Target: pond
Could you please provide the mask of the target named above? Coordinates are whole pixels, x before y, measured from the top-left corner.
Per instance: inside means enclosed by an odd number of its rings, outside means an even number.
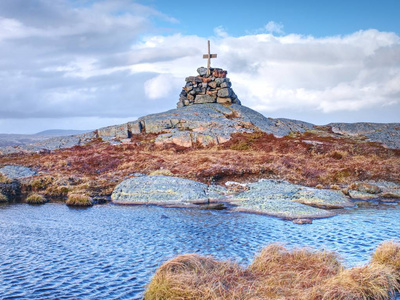
[[[163,208],[151,206],[120,206],[109,204],[99,205],[86,209],[72,209],[63,204],[49,203],[42,206],[32,206],[25,204],[0,205],[0,299],[141,299],[146,285],[157,268],[165,261],[180,254],[195,253],[214,256],[219,259],[232,259],[247,265],[261,248],[273,242],[281,242],[290,247],[309,246],[315,249],[325,249],[339,252],[347,266],[360,265],[367,262],[377,245],[384,240],[400,238],[400,205],[354,210],[344,210],[336,217],[318,220],[309,225],[298,225],[272,217],[223,211],[211,211],[190,209]]]

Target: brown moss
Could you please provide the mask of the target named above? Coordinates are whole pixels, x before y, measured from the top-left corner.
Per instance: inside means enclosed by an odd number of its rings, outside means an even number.
[[[222,183],[228,180],[243,182],[265,178],[277,178],[289,180],[294,183],[312,186],[319,184],[325,186],[336,185],[345,186],[357,181],[372,180],[382,180],[399,182],[400,174],[400,151],[385,148],[377,144],[335,137],[328,131],[319,131],[293,135],[289,137],[278,138],[261,132],[249,134],[234,134],[228,142],[215,146],[186,148],[173,144],[157,146],[153,143],[156,135],[132,135],[132,144],[114,146],[96,140],[88,145],[53,151],[47,155],[29,154],[7,155],[0,157],[0,165],[17,164],[35,168],[46,175],[36,177],[32,183],[32,191],[40,192],[47,197],[62,198],[68,193],[84,193],[93,196],[110,194],[113,188],[123,179],[136,172],[148,174],[161,169],[168,170],[175,176],[191,179],[207,183]],[[76,181],[69,181],[68,178],[80,178]]]

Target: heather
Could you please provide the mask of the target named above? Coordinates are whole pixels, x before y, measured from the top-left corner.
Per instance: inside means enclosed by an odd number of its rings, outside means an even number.
[[[160,145],[155,145],[156,134],[143,134],[133,135],[128,144],[112,145],[99,139],[93,141],[86,145],[52,151],[44,154],[32,153],[9,154],[0,157],[0,165],[17,164],[33,168],[41,174],[34,177],[26,183],[26,188],[31,192],[39,192],[47,197],[66,198],[68,193],[85,194],[92,196],[107,196],[111,194],[114,187],[125,178],[135,173],[154,174],[162,174],[195,180],[209,184],[214,183],[220,184],[230,180],[241,182],[254,181],[261,178],[285,179],[296,184],[329,188],[346,188],[356,181],[381,180],[399,182],[400,174],[400,150],[386,148],[379,144],[360,139],[339,136],[331,132],[329,128],[322,127],[304,133],[293,134],[281,138],[261,132],[246,134],[234,134],[228,142],[218,145],[183,147],[172,143]]]

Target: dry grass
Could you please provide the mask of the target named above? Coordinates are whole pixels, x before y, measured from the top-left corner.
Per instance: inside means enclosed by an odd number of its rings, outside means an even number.
[[[93,205],[93,201],[91,197],[86,195],[80,194],[71,194],[68,197],[67,201],[66,199],[66,205],[71,206],[80,206],[82,207],[91,206]]]
[[[47,175],[36,176],[32,191],[43,193],[47,198],[52,197],[64,198],[69,193],[86,193],[91,196],[109,195],[115,186],[132,173],[142,173],[149,174],[163,170],[169,170],[168,175],[191,179],[207,183],[223,183],[229,180],[242,182],[256,180],[262,178],[273,178],[286,179],[293,183],[314,186],[319,184],[324,187],[332,185],[342,188],[356,181],[373,180],[383,180],[399,182],[400,174],[400,150],[386,149],[379,144],[342,138],[319,133],[306,133],[279,138],[260,132],[251,134],[236,134],[226,143],[215,146],[186,148],[173,144],[158,146],[154,143],[155,135],[145,134],[132,136],[132,144],[113,146],[97,140],[87,145],[54,151],[50,154],[17,154],[0,156],[0,166],[8,164],[17,164],[35,168]]]
[[[0,192],[0,203],[4,203],[8,202],[8,200],[7,196]]]
[[[145,293],[145,300],[158,299],[301,299],[305,300],[352,299],[389,299],[394,292],[399,290],[399,284],[396,278],[400,271],[382,264],[373,262],[366,266],[344,269],[335,254],[328,252],[315,252],[305,249],[299,249],[291,251],[278,244],[272,244],[262,250],[251,265],[246,269],[232,262],[220,262],[208,257],[204,257],[194,254],[182,255],[163,264],[156,272]],[[397,257],[398,252],[386,249],[398,249],[399,244],[388,242],[379,247],[374,256],[379,254],[387,264],[392,266]]]
[[[46,198],[42,195],[35,193],[34,193],[30,195],[26,198],[26,203],[31,204],[45,204],[47,202]]]
[[[372,257],[371,263],[374,264],[379,264],[391,268],[400,276],[400,244],[393,241],[388,241],[386,242],[381,244],[376,250]],[[400,282],[400,277],[398,279]]]

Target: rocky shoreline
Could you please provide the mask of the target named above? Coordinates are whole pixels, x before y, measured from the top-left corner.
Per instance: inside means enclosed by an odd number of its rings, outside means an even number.
[[[228,182],[224,185],[209,185],[187,179],[170,176],[150,176],[143,174],[136,174],[120,182],[113,190],[110,199],[112,203],[123,205],[155,205],[169,207],[203,208],[208,209],[222,209],[227,208],[232,211],[261,214],[293,221],[298,224],[305,224],[312,223],[311,219],[325,218],[335,216],[339,209],[365,207],[364,203],[376,203],[379,199],[381,204],[389,203],[400,204],[400,184],[381,181],[356,182],[346,189],[340,190],[312,188],[290,183],[284,180],[264,179],[249,183]],[[9,181],[0,183],[0,193],[10,200],[24,200],[28,195],[21,195],[21,187],[25,185],[26,190],[30,178],[37,176],[36,172],[26,167],[18,166],[6,166],[0,169],[0,174]]]

